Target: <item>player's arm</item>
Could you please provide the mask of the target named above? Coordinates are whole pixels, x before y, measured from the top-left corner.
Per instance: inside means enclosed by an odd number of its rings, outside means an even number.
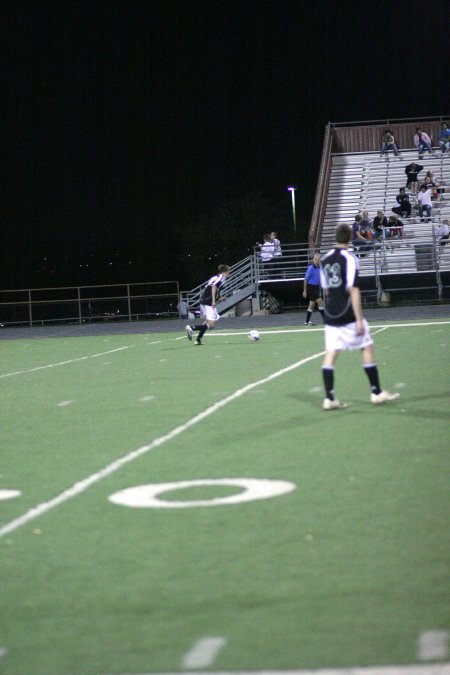
[[[353,311],[356,319],[357,327],[357,331],[358,335],[363,335],[364,333],[363,315],[362,310],[360,289],[356,286],[352,286],[347,289],[350,295]]]
[[[216,300],[217,290],[217,286],[215,285],[213,285],[211,289],[212,299],[212,306],[216,306]]]
[[[309,267],[306,273],[304,280],[303,291],[302,295],[305,299],[307,296],[307,283],[308,279]]]

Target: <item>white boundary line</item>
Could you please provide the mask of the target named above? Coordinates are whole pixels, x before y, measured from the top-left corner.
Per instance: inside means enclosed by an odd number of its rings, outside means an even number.
[[[210,406],[184,423],[176,427],[166,434],[155,439],[149,444],[132,451],[111,463],[99,471],[76,483],[49,501],[40,504],[0,528],[0,539],[11,533],[59,505],[84,492],[91,486],[119,470],[123,466],[146,454],[183,433],[230,403],[238,399],[253,389],[267,383],[312,361],[324,355],[323,350],[273,373],[255,382],[248,384]]]
[[[444,663],[433,665],[410,665],[357,667],[343,668],[310,669],[306,670],[294,670],[234,671],[207,671],[207,675],[450,675],[450,663]],[[134,675],[189,675],[195,675],[190,671],[179,672],[153,673],[142,673]],[[133,675],[129,673],[122,675]]]
[[[103,352],[76,358],[65,361],[60,362],[27,369],[21,371],[17,371],[3,374],[0,374],[0,378],[3,378],[18,375],[34,372],[46,369],[70,364],[81,361],[99,357],[103,356],[128,349],[137,346],[135,345],[128,345]]]

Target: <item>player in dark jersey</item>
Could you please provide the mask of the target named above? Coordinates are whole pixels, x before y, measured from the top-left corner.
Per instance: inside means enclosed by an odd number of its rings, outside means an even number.
[[[336,247],[330,250],[321,260],[321,285],[324,291],[325,307],[324,315],[325,325],[325,345],[326,353],[322,368],[323,379],[326,397],[323,402],[323,409],[328,410],[345,408],[347,405],[334,398],[334,367],[340,351],[344,349],[361,349],[364,369],[369,379],[371,390],[371,402],[376,405],[399,398],[399,393],[392,394],[381,389],[378,370],[375,359],[372,339],[369,326],[362,313],[360,290],[358,286],[358,259],[347,250],[352,236],[352,229],[344,224],[336,228]]]
[[[221,286],[224,284],[230,273],[230,269],[228,265],[219,265],[217,274],[210,278],[203,290],[200,299],[200,301],[205,319],[205,323],[192,326],[188,324],[185,328],[188,339],[192,341],[193,331],[199,331],[197,337],[194,342],[195,345],[202,345],[201,339],[208,328],[214,328],[215,323],[220,317],[217,311],[216,306],[219,296]]]

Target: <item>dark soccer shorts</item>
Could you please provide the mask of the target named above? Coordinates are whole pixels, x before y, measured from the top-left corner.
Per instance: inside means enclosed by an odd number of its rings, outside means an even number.
[[[307,294],[309,301],[313,301],[317,300],[321,297],[320,292],[320,286],[316,285],[307,284]]]

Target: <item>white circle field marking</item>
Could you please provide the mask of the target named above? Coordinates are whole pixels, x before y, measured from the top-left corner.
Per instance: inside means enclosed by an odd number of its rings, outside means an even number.
[[[13,489],[0,489],[0,501],[5,500],[12,499],[20,496],[21,495],[21,491]]]
[[[225,478],[223,479],[206,479],[142,485],[125,489],[112,494],[107,498],[113,503],[125,506],[137,508],[186,508],[236,504],[271,498],[292,492],[297,487],[294,483],[282,480],[235,478]],[[160,499],[159,495],[166,492],[194,487],[211,486],[223,486],[240,487],[244,490],[237,494],[221,497],[206,499],[178,501],[167,501]]]

